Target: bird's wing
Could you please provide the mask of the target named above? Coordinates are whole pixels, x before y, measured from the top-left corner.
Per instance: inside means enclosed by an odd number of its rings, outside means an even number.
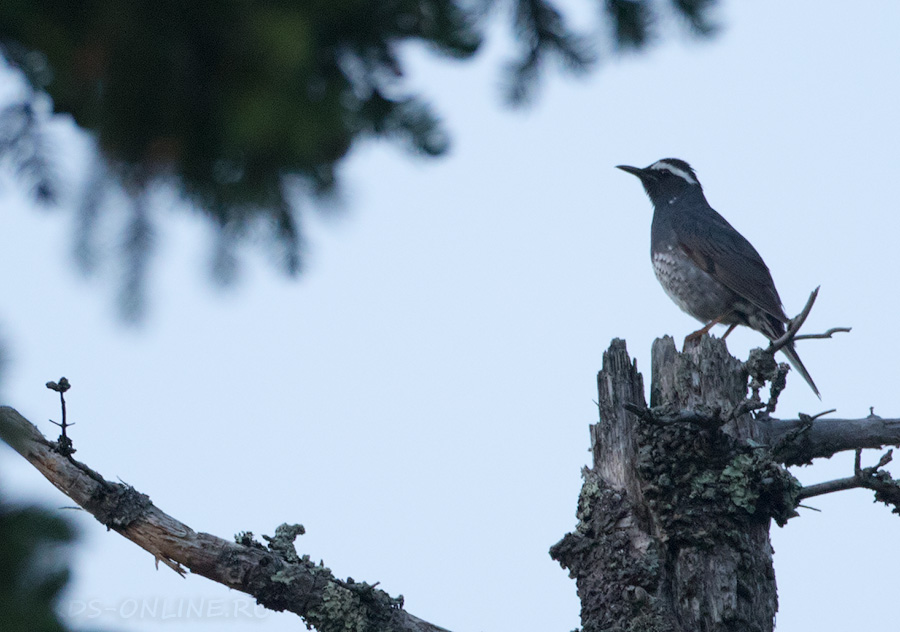
[[[788,321],[769,270],[755,248],[718,213],[710,209],[712,217],[691,214],[681,217],[675,228],[676,236],[682,248],[699,267],[740,296],[782,322]]]

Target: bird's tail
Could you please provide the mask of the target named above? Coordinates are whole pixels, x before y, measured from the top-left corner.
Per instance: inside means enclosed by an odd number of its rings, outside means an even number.
[[[821,395],[809,373],[803,364],[796,352],[793,342],[780,349],[788,359],[791,364],[804,379],[816,395],[821,399]]]

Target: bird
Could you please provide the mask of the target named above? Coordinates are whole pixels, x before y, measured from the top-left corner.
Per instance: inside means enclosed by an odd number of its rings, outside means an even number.
[[[684,160],[666,157],[644,168],[622,165],[616,167],[638,177],[654,208],[651,230],[651,258],[655,275],[665,291],[679,308],[704,324],[702,328],[685,337],[685,343],[699,338],[717,324],[729,325],[724,338],[739,324],[762,333],[770,342],[783,336],[789,323],[769,269],[755,248],[708,203],[694,169]],[[821,396],[812,378],[800,359],[792,341],[780,349],[820,400]]]

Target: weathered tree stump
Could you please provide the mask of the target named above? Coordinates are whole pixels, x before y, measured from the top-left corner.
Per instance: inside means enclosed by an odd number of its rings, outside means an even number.
[[[746,411],[747,373],[742,363],[729,355],[723,341],[705,336],[680,354],[669,336],[655,341],[652,352],[651,410],[646,408],[642,376],[628,356],[624,341],[614,340],[603,358],[603,367],[598,376],[600,422],[591,427],[593,468],[585,468],[576,529],[551,548],[551,554],[575,577],[582,606],[583,631],[766,632],[773,630],[777,599],[769,533],[771,518],[783,523],[793,512],[800,485],[771,455],[771,451],[759,441],[759,423]]]

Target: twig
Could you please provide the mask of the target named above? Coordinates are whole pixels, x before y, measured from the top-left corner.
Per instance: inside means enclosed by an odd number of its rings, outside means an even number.
[[[778,338],[772,341],[766,351],[773,354],[777,351],[797,340],[812,339],[823,339],[832,338],[833,334],[838,333],[846,333],[850,332],[852,328],[848,327],[834,327],[823,333],[817,334],[809,334],[797,335],[808,316],[817,297],[820,287],[819,285],[811,294],[804,308],[795,318],[791,320],[785,333]]]
[[[878,463],[875,467],[875,469],[879,469],[883,467],[892,461],[892,454],[893,450],[890,449],[882,456]]]
[[[867,488],[876,492],[875,499],[894,506],[893,512],[900,514],[900,482],[893,479],[888,472],[880,469],[892,461],[892,449],[883,454],[875,466],[863,468],[861,462],[862,449],[856,449],[855,454],[853,476],[804,487],[799,493],[798,501],[808,498],[834,492],[858,488]]]
[[[772,342],[768,348],[767,351],[773,354],[783,347],[789,344],[795,337],[797,333],[804,323],[810,312],[819,292],[820,285],[811,294],[805,306],[798,316],[791,320],[785,334]]]
[[[804,499],[835,492],[858,488],[863,486],[860,480],[855,476],[839,479],[817,484],[805,486],[800,490],[798,499]]]
[[[66,403],[64,397],[65,392],[71,388],[71,384],[65,377],[61,377],[58,382],[51,381],[46,383],[46,387],[51,390],[58,392],[60,396],[62,415],[62,420],[60,424],[51,419],[50,422],[61,428],[61,434],[57,441],[57,451],[64,456],[69,456],[75,452],[71,438],[67,436],[67,428],[76,425],[73,423],[67,423],[66,412]]]
[[[804,413],[798,413],[798,418],[804,423],[808,422],[812,422],[826,415],[836,412],[837,409],[829,409],[813,415],[809,415]]]
[[[838,333],[849,333],[853,329],[850,327],[834,327],[821,334],[803,334],[794,336],[793,340],[818,339],[832,338],[833,334]]]

